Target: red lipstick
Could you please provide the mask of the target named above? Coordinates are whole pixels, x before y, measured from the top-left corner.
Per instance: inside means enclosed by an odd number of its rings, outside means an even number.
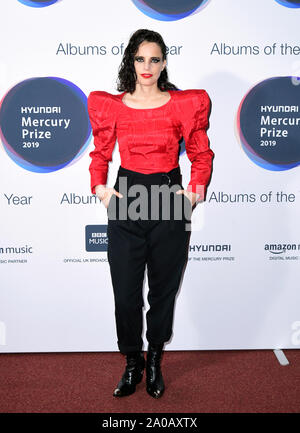
[[[145,77],[143,78],[148,78],[152,77],[152,74],[141,74],[141,76]]]

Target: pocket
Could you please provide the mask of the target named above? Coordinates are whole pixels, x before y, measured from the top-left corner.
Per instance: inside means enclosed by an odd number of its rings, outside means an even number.
[[[188,203],[184,206],[188,206],[187,207],[190,212],[192,209],[192,204],[189,198],[183,194],[184,200]]]
[[[118,197],[116,194],[112,194],[112,195],[109,201],[107,209],[107,213],[108,219],[112,219],[114,220],[118,219],[119,214],[120,210],[119,210],[122,205],[123,205],[122,198]]]
[[[114,197],[118,197],[114,194],[112,194],[109,200],[107,208],[107,213],[112,203],[112,199],[113,201]]]
[[[184,198],[188,201],[189,204],[192,208],[192,204],[190,199],[184,194],[183,193]]]
[[[187,221],[191,221],[193,208],[192,205],[192,204],[189,198],[183,194],[184,199],[183,202],[183,215],[185,220]]]
[[[192,206],[192,204],[189,198],[183,193],[182,196],[183,194],[184,200],[187,200],[191,208]],[[183,188],[182,184],[180,184],[181,189],[184,190],[184,186]]]

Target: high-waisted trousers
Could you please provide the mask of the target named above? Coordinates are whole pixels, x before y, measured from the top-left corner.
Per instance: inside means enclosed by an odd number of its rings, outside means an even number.
[[[183,189],[181,172],[179,166],[168,172],[145,174],[126,169],[120,165],[114,188],[122,194],[122,198],[112,195],[107,208],[108,220],[107,234],[108,238],[108,249],[107,253],[115,301],[115,315],[117,335],[117,342],[120,352],[125,354],[131,351],[143,350],[143,309],[144,305],[143,288],[145,269],[147,269],[148,284],[149,288],[147,299],[149,304],[149,309],[146,314],[146,321],[147,325],[146,336],[149,343],[160,344],[167,342],[172,336],[173,321],[175,298],[179,288],[184,270],[188,257],[188,250],[191,231],[190,227],[192,210],[191,201],[183,194],[175,194],[176,190]],[[155,195],[152,188],[161,188],[165,191]],[[181,217],[177,209],[182,210]],[[139,188],[143,192],[136,192]]]

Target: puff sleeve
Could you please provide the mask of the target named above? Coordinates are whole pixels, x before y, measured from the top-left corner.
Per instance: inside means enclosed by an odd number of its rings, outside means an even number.
[[[112,159],[112,154],[116,141],[116,125],[113,106],[113,100],[107,92],[101,91],[94,91],[89,94],[87,101],[87,107],[93,134],[95,149],[88,154],[92,158],[89,168],[91,179],[91,190],[92,194],[95,194],[95,186],[100,184],[106,186],[108,170],[108,164]]]
[[[185,142],[187,155],[191,163],[191,174],[190,181],[187,187],[187,191],[191,191],[201,194],[197,201],[198,201],[205,197],[206,187],[211,174],[212,164],[214,153],[209,146],[209,140],[206,131],[208,127],[208,120],[210,108],[210,99],[207,93],[204,89],[194,89],[190,91],[190,97],[187,102],[189,103],[186,107],[185,113],[182,124],[182,132]]]

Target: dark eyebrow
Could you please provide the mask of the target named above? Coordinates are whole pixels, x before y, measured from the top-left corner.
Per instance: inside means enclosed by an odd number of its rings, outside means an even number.
[[[160,57],[158,56],[153,56],[150,58],[154,59],[152,58],[158,59],[156,58],[160,59]],[[144,58],[144,56],[138,55],[134,56],[136,57],[140,57]]]

